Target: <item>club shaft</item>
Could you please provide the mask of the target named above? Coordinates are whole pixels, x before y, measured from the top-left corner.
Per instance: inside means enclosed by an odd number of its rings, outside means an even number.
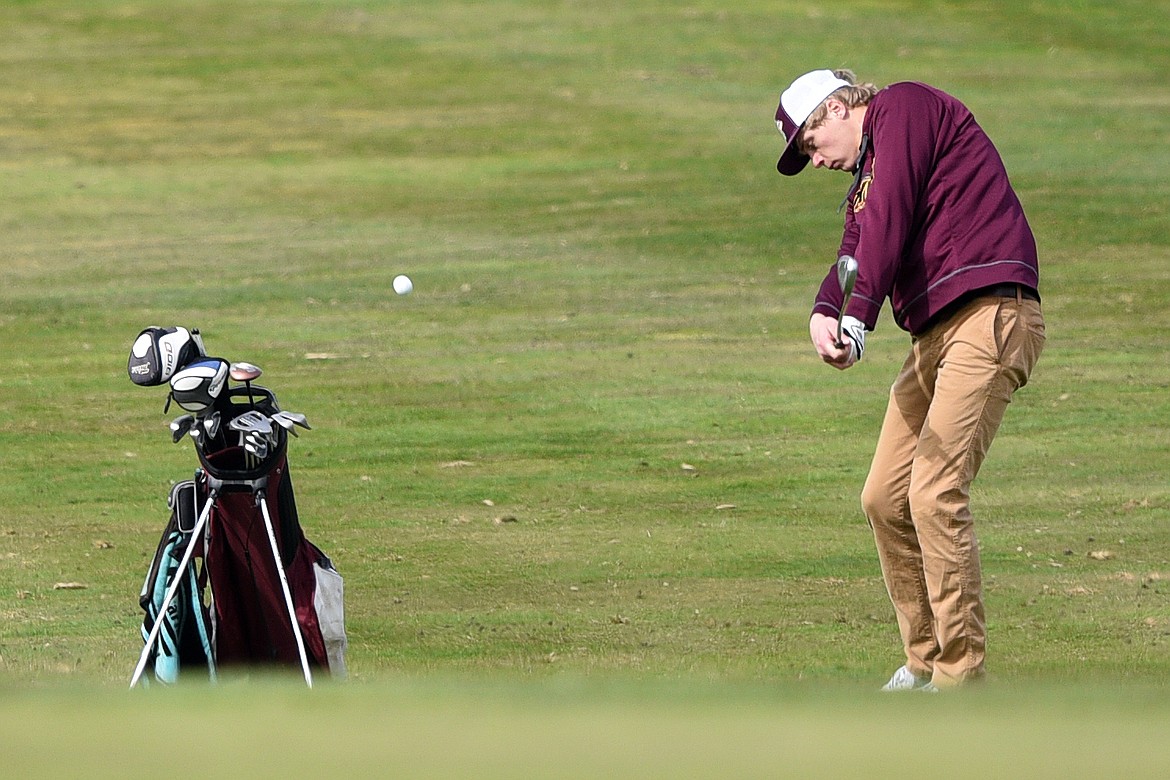
[[[843,322],[846,309],[852,294],[845,296],[842,303],[840,314],[838,318],[837,325],[836,340],[835,344],[837,348],[844,348],[845,344],[843,340]]]

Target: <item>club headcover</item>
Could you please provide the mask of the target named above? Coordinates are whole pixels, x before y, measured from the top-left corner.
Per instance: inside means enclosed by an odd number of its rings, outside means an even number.
[[[229,363],[221,358],[202,358],[188,365],[176,373],[170,380],[171,396],[180,407],[189,412],[200,413],[212,406],[219,397],[226,385],[229,371]]]
[[[129,377],[136,385],[149,386],[161,385],[171,380],[175,373],[200,356],[199,347],[187,328],[177,327],[165,328],[152,326],[142,330],[133,343],[127,366]]]

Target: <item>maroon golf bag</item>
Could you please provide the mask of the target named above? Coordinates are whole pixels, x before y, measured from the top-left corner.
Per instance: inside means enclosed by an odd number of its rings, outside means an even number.
[[[271,390],[246,382],[244,387],[227,387],[214,363],[220,359],[202,357],[172,379],[172,399],[196,415],[186,414],[171,424],[175,442],[191,433],[200,464],[194,479],[177,485],[170,494],[172,516],[143,586],[140,602],[146,614],[141,628],[145,644],[130,686],[135,687],[149,663],[158,682],[173,683],[184,665],[205,665],[213,681],[221,668],[259,665],[298,668],[310,686],[316,670],[344,677],[346,645],[342,580],[327,556],[303,535],[286,457],[290,433],[309,427],[303,416],[281,411]],[[195,399],[178,391],[194,373],[222,386]]]
[[[235,664],[267,664],[302,665],[302,654],[310,667],[344,672],[344,645],[336,646],[332,665],[325,635],[344,642],[329,625],[323,630],[318,609],[324,590],[340,589],[340,579],[328,557],[305,537],[299,521],[286,453],[287,434],[277,426],[275,447],[263,458],[251,457],[241,445],[209,440],[205,446],[198,446],[202,468],[196,478],[196,491],[206,499],[214,495],[204,539],[203,562],[210,598],[212,638],[216,663],[221,668]],[[285,597],[278,560],[283,564],[283,572],[300,635],[299,644]],[[264,397],[259,407],[268,411],[268,397]]]

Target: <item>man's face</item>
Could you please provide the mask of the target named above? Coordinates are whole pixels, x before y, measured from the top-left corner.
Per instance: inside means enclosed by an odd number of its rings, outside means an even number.
[[[814,167],[834,170],[853,171],[858,161],[861,129],[855,113],[839,104],[831,106],[825,121],[815,128],[806,128],[801,131],[798,141],[800,150],[809,157]]]

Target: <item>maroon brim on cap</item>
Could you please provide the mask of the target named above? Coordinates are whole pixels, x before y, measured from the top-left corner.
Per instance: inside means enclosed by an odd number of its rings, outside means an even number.
[[[776,121],[778,127],[787,141],[785,148],[777,163],[777,169],[780,174],[790,176],[800,173],[810,162],[810,158],[799,151],[795,142],[801,128],[788,115],[781,103],[776,110]]]

